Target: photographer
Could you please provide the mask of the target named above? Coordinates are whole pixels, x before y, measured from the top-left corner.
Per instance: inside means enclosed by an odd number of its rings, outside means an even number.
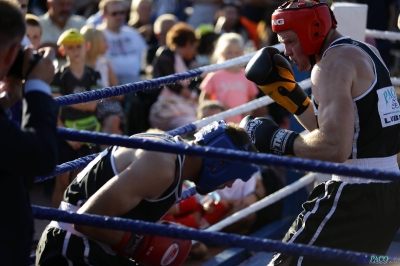
[[[43,49],[35,56],[32,49],[21,50],[21,41],[25,33],[25,22],[17,1],[13,0],[0,0],[0,79],[2,83],[0,87],[0,200],[2,203],[0,225],[0,259],[1,265],[29,265],[29,257],[33,234],[33,221],[27,189],[37,175],[49,174],[54,170],[57,158],[57,143],[56,130],[57,106],[50,96],[50,88],[48,84],[53,80],[54,68],[52,64],[54,53],[51,49]],[[9,107],[23,96],[23,113],[21,129],[8,119],[7,112]]]

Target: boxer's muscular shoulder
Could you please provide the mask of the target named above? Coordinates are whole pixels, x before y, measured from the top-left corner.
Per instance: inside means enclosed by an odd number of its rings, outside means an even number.
[[[312,91],[315,101],[319,103],[324,102],[327,100],[332,99],[333,95],[331,94],[340,95],[337,93],[341,92],[345,94],[349,94],[352,83],[356,76],[356,72],[355,67],[353,63],[342,60],[340,61],[334,60],[330,57],[324,57],[318,64],[314,66],[311,76],[312,87]]]
[[[335,55],[331,54],[331,56],[323,58],[318,64],[314,66],[311,77],[313,85],[321,85],[326,86],[330,84],[334,84],[334,83],[351,79],[355,77],[356,73],[356,68],[353,62],[344,56],[340,55]],[[337,59],[340,56],[341,60]]]
[[[374,71],[373,62],[368,54],[364,51],[354,46],[343,46],[343,47],[332,48],[332,58],[336,58],[336,60],[330,60],[332,65],[330,66],[334,69],[339,73],[339,77],[343,79],[346,77],[351,79],[351,94],[352,98],[357,97],[365,92],[371,85],[374,81],[375,77]]]
[[[372,63],[368,54],[359,48],[355,46],[338,46],[332,48],[327,51],[325,57],[321,61],[319,65],[323,65],[327,67],[339,67],[341,66],[348,70],[348,67],[355,67],[357,70],[361,67],[368,67],[366,68],[372,67]]]

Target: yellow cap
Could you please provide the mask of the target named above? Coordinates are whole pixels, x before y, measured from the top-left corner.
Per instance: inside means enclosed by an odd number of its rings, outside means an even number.
[[[200,24],[196,29],[195,31],[198,36],[202,36],[206,34],[214,32],[214,26],[211,24]]]
[[[83,44],[84,42],[84,37],[79,33],[78,29],[74,28],[72,29],[66,30],[66,31],[62,33],[57,42],[57,44],[58,46],[63,45],[76,45]]]

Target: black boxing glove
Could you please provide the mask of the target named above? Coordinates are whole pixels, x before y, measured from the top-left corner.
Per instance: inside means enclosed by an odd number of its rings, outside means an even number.
[[[258,118],[254,118],[249,115],[242,119],[239,126],[245,129],[249,135],[252,142],[260,152],[272,154],[283,155],[295,155],[293,149],[294,142],[299,134],[293,131],[282,129],[273,121],[267,118],[260,117]]]
[[[295,81],[292,68],[289,62],[280,54],[279,50],[273,47],[264,47],[255,54],[248,64],[245,71],[246,78],[256,84],[262,91],[276,102],[293,114],[298,115],[302,114],[307,108],[310,102],[310,100],[307,95]]]

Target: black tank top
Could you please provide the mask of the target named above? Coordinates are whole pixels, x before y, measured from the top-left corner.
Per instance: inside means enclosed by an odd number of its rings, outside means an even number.
[[[117,174],[114,164],[113,153],[117,147],[115,146],[111,146],[105,150],[88,165],[73,181],[65,191],[63,201],[79,207],[83,205],[92,195],[108,181]],[[176,166],[176,171],[177,177],[174,182],[158,199],[154,200],[143,199],[137,206],[128,212],[119,217],[125,218],[153,222],[155,222],[159,220],[181,196],[182,185],[181,172],[184,159],[184,155],[178,155]],[[160,138],[166,141],[176,143],[180,141],[166,134],[151,134],[143,133],[134,135],[134,137],[151,137]]]
[[[52,92],[59,93],[63,95],[67,95],[89,91],[101,88],[101,76],[99,72],[90,67],[85,66],[84,73],[80,79],[76,78],[68,66],[62,66],[55,74],[51,86]],[[60,117],[62,121],[69,120],[76,120],[89,117],[89,116],[94,115],[94,112],[78,110],[69,106],[62,106],[60,112]]]
[[[395,91],[390,79],[390,74],[386,66],[370,47],[363,43],[359,42],[347,37],[343,37],[333,42],[324,53],[323,58],[329,49],[339,46],[353,46],[358,48],[365,52],[370,58],[374,67],[375,79],[373,83],[369,89],[361,95],[353,99],[355,120],[352,153],[348,159],[367,158],[380,158],[394,155],[399,152],[400,144],[400,124],[400,108]],[[313,99],[314,111],[318,116],[318,106]]]

